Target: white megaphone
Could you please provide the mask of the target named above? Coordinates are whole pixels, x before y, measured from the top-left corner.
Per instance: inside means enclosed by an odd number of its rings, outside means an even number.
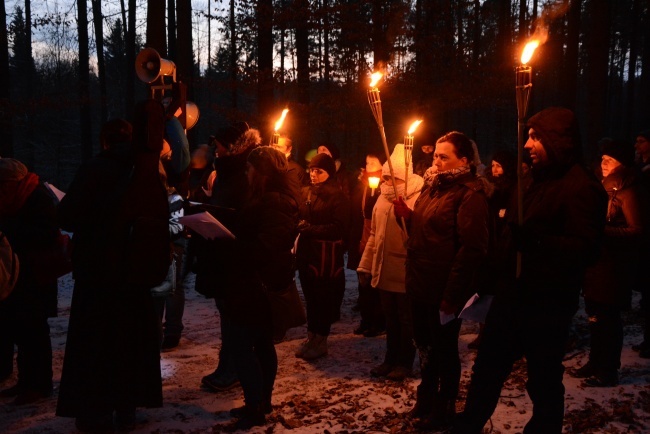
[[[168,76],[173,76],[173,82],[176,82],[176,67],[173,61],[162,58],[156,50],[152,48],[145,48],[138,54],[135,62],[136,74],[140,80],[146,83],[152,83],[161,77]]]

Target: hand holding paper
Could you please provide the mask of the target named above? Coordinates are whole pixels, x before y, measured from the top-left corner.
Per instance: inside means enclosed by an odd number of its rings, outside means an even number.
[[[208,212],[204,211],[205,212],[185,216],[178,218],[177,221],[188,227],[207,239],[210,240],[217,238],[226,239],[235,239],[235,236],[220,222]]]

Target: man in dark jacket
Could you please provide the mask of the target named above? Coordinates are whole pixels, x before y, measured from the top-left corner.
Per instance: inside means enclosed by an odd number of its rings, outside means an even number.
[[[523,224],[510,220],[510,235],[505,240],[504,259],[505,267],[500,276],[498,292],[487,318],[484,334],[475,363],[464,412],[456,422],[454,433],[480,433],[498,403],[501,389],[515,362],[522,357],[526,357],[528,372],[527,390],[533,403],[533,414],[523,433],[561,433],[564,413],[563,358],[570,322],[578,306],[579,292],[585,269],[593,260],[604,231],[607,197],[600,183],[580,164],[581,150],[576,117],[571,111],[563,108],[547,108],[529,119],[529,138],[524,148],[529,149],[533,164],[533,181],[523,196]],[[518,276],[515,267],[517,252],[521,258],[521,270]],[[516,210],[506,215],[518,216]]]

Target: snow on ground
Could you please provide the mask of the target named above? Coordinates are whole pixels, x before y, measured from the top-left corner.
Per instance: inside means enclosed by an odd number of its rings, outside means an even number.
[[[360,318],[352,309],[356,299],[356,274],[347,270],[347,286],[341,320],[333,326],[327,357],[311,362],[296,358],[293,353],[306,334],[305,327],[290,330],[283,342],[277,345],[279,366],[273,399],[274,410],[265,426],[250,431],[256,433],[392,433],[417,431],[403,414],[415,404],[415,388],[419,382],[416,359],[415,377],[401,384],[370,377],[369,370],[383,360],[385,337],[365,338],[352,334]],[[231,419],[227,410],[244,403],[240,387],[219,394],[200,389],[201,377],[213,371],[218,362],[219,335],[219,317],[213,302],[204,298],[193,290],[193,274],[187,280],[184,336],[178,349],[162,354],[164,406],[159,409],[138,409],[136,433],[211,433],[228,432]],[[630,347],[641,340],[641,321],[636,297],[633,310],[626,313],[626,344],[624,349],[620,385],[612,388],[582,388],[579,380],[565,373],[566,399],[565,433],[633,433],[650,432],[650,360],[640,359]],[[29,406],[17,407],[9,405],[10,399],[0,398],[0,433],[75,433],[74,419],[54,417],[63,356],[73,282],[69,275],[60,279],[59,317],[50,320],[53,345],[55,393],[52,397]],[[520,433],[531,414],[531,403],[525,391],[525,363],[521,362],[504,387],[499,406],[485,430],[495,433]],[[574,339],[565,360],[567,371],[586,363],[588,350],[586,317],[582,309],[574,322]],[[461,394],[456,407],[461,410],[475,353],[466,347],[475,337],[479,327],[473,323],[465,323],[461,329],[460,346],[463,369]],[[0,385],[4,389],[14,384],[15,376]]]

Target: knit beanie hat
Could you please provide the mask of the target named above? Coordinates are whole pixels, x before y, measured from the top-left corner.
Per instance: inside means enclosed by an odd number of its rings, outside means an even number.
[[[261,146],[252,150],[249,154],[247,159],[248,163],[254,167],[256,171],[263,175],[270,176],[280,173],[286,172],[288,168],[287,158],[283,153],[269,146]]]
[[[635,151],[633,146],[617,140],[610,140],[612,139],[603,141],[602,155],[606,155],[616,160],[626,167],[631,167],[634,162],[634,153]]]
[[[405,162],[404,144],[398,143],[395,147],[391,155],[391,161],[395,178],[402,180],[406,180],[413,174],[413,170],[412,161],[410,163],[408,168],[406,167]],[[382,168],[382,176],[390,177],[390,169],[387,161]]]
[[[322,143],[318,145],[323,147],[328,148],[327,149],[331,155],[332,159],[337,160],[340,158],[340,152],[338,148],[335,144],[331,143]]]
[[[313,157],[309,164],[308,168],[319,168],[326,171],[332,178],[336,173],[336,165],[334,159],[327,154],[321,153]]]
[[[569,109],[558,107],[551,107],[541,111],[530,118],[528,122],[528,127],[534,129],[539,136],[542,144],[551,162],[562,165],[570,165],[580,160],[582,153],[579,131],[577,120],[573,112]]]
[[[20,181],[27,175],[28,171],[27,167],[23,163],[18,160],[11,158],[0,158],[0,182],[11,181]]]

